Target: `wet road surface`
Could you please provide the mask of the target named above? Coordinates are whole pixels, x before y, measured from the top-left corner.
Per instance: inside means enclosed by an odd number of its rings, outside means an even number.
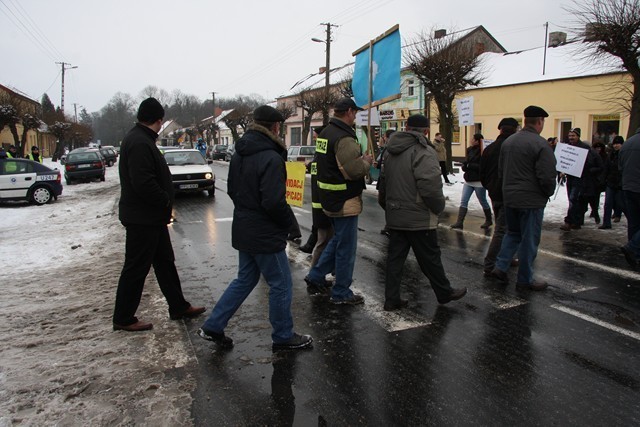
[[[327,300],[308,297],[303,279],[309,268],[308,257],[293,244],[288,247],[294,284],[293,313],[296,331],[314,336],[313,350],[272,353],[268,317],[268,287],[261,282],[229,323],[226,333],[235,340],[235,348],[224,352],[194,334],[205,318],[184,321],[198,359],[198,383],[192,412],[196,425],[480,425],[495,424],[544,425],[640,425],[640,273],[631,271],[618,251],[619,242],[592,238],[587,232],[568,236],[546,225],[536,266],[537,276],[551,283],[548,291],[537,293],[516,291],[513,285],[504,287],[482,277],[482,259],[490,238],[479,226],[483,218],[467,218],[464,232],[449,230],[455,208],[448,204],[439,233],[443,262],[452,285],[469,287],[466,298],[441,307],[411,254],[405,266],[402,293],[411,302],[406,310],[384,313],[384,268],[387,238],[379,233],[385,218],[373,194],[365,194],[365,209],[359,220],[359,241],[353,288],[365,296],[365,304],[357,307],[332,306]],[[217,179],[215,201],[202,194],[177,197],[172,238],[185,293],[191,302],[208,306],[207,315],[237,271],[237,252],[230,246],[232,203],[226,194],[227,163],[214,162]],[[306,239],[311,226],[309,199],[302,209],[294,208]],[[515,269],[509,273],[515,282]]]

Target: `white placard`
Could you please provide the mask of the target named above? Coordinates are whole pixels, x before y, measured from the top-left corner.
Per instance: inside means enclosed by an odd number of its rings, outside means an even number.
[[[371,123],[370,121],[371,126],[380,126],[380,118],[377,106],[375,108],[367,110],[358,111],[356,117],[356,124],[359,126],[368,126],[368,118],[369,110],[371,113]]]
[[[461,98],[456,100],[456,105],[458,113],[459,126],[470,126],[475,124],[474,119],[474,97],[467,97],[465,98]]]
[[[584,148],[574,146],[564,143],[558,143],[555,150],[556,166],[557,171],[573,176],[578,177],[582,175],[583,170],[588,154],[589,150]]]

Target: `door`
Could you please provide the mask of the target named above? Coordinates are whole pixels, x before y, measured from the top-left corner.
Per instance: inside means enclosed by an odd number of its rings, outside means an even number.
[[[36,174],[32,166],[29,162],[16,159],[5,159],[0,164],[0,198],[26,198],[28,190],[36,182]]]

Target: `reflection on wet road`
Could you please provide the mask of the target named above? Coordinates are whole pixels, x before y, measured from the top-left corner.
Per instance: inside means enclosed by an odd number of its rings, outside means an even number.
[[[536,265],[538,274],[552,285],[545,293],[518,292],[513,285],[504,287],[482,278],[482,261],[488,240],[473,217],[465,223],[466,232],[452,231],[443,226],[439,233],[445,268],[453,285],[469,287],[469,295],[460,301],[440,307],[412,255],[405,265],[402,292],[411,302],[407,309],[392,313],[382,311],[387,237],[379,233],[385,219],[372,194],[365,194],[365,210],[359,221],[359,243],[353,287],[365,296],[365,306],[350,307],[332,306],[325,300],[308,297],[303,279],[309,268],[308,257],[293,244],[288,248],[294,284],[293,314],[297,332],[313,334],[315,349],[296,353],[271,352],[267,285],[259,285],[232,319],[226,331],[237,343],[232,351],[222,352],[193,334],[205,318],[184,321],[199,360],[193,414],[196,425],[438,425],[503,424],[575,425],[582,424],[637,425],[640,421],[640,274],[630,271],[616,251],[616,242],[590,241],[585,233],[571,238],[546,228]],[[218,188],[214,202],[194,194],[177,198],[172,238],[185,293],[190,301],[206,304],[210,308],[236,273],[237,255],[229,243],[233,206],[225,191],[226,163],[215,162]],[[295,209],[305,238],[311,226],[308,201],[302,209]]]

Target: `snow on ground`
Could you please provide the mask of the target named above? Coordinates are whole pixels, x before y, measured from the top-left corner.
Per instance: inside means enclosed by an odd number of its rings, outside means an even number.
[[[190,425],[191,392],[196,384],[186,368],[196,360],[186,338],[183,323],[169,321],[165,303],[152,274],[148,278],[139,312],[143,318],[155,320],[153,333],[112,332],[111,317],[116,286],[124,256],[124,230],[117,218],[117,199],[119,192],[117,166],[107,169],[106,182],[66,185],[57,201],[42,207],[19,203],[0,204],[0,214],[3,226],[0,230],[0,253],[4,267],[0,301],[0,409],[0,425]],[[51,167],[62,169],[61,165],[48,162]]]
[[[154,331],[134,334],[112,331],[111,317],[116,286],[124,256],[124,230],[117,219],[119,184],[117,166],[107,169],[106,181],[64,186],[63,193],[56,202],[43,206],[34,206],[24,203],[0,204],[0,214],[3,226],[0,230],[0,254],[4,267],[0,301],[0,411],[0,427],[16,424],[41,425],[191,425],[190,409],[195,381],[190,375],[189,365],[197,363],[182,322],[169,321],[166,305],[152,273],[148,278],[139,312],[140,317],[154,322]],[[566,190],[561,186],[558,194],[545,210],[545,226],[557,227],[562,223],[567,207]],[[462,188],[461,175],[451,176],[453,186],[444,186],[448,209],[455,218]],[[624,242],[627,224],[624,219],[611,230],[596,230],[593,222],[583,231]],[[472,195],[469,216],[483,217],[482,208]],[[369,185],[367,192],[376,193],[375,186]],[[48,162],[53,167],[62,168],[59,164]]]

